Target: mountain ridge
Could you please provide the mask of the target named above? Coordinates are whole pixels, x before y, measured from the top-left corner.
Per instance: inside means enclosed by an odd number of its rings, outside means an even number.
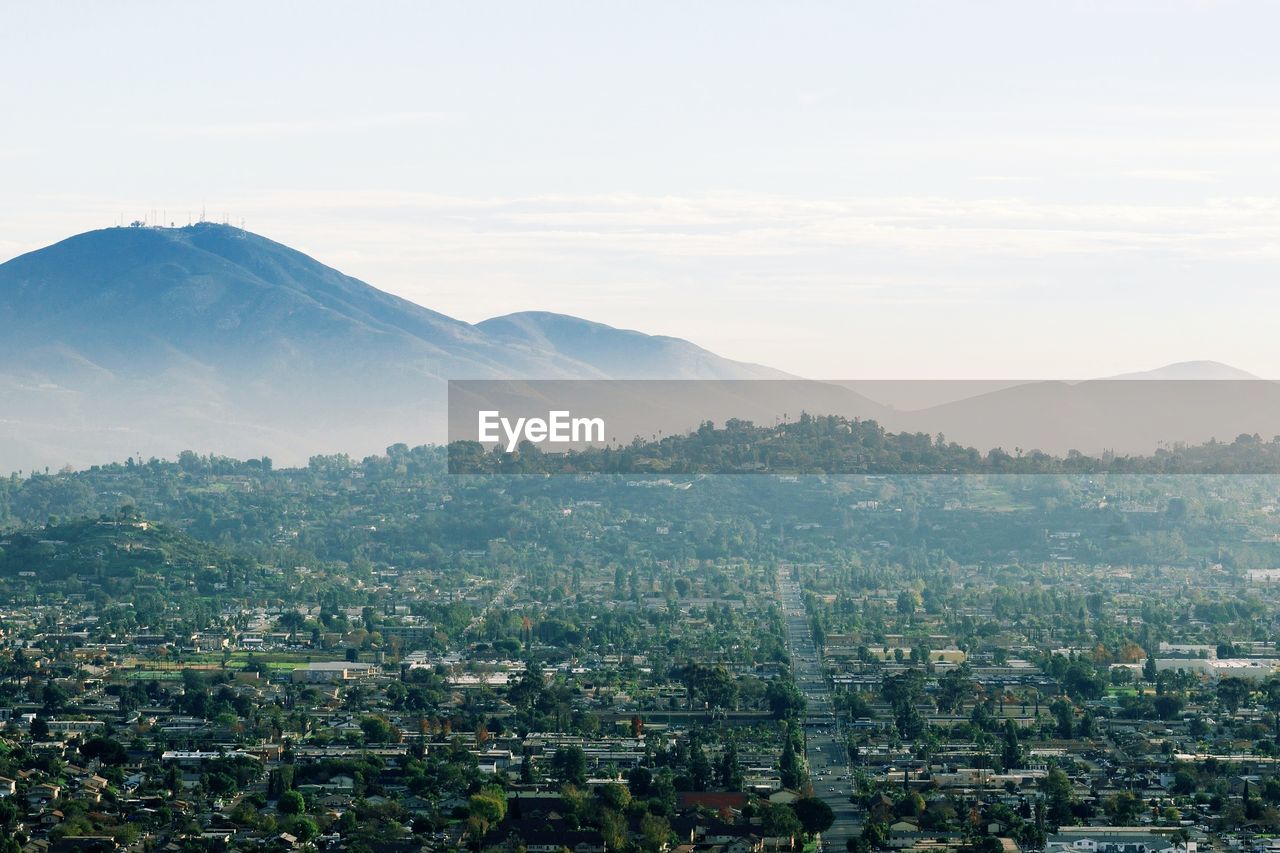
[[[791,379],[799,378],[763,365],[732,361],[733,369],[726,370],[722,358],[684,339],[663,335],[653,335],[630,329],[622,329],[575,316],[545,311],[522,311],[490,318],[477,323],[476,327],[496,337],[524,345],[539,345],[551,348],[596,367],[611,378],[649,378],[631,375],[637,363],[642,364],[660,348],[666,348],[670,369],[660,378],[669,379]],[[618,347],[618,342],[626,346],[625,352]],[[679,363],[670,363],[671,358],[677,358]]]
[[[622,330],[562,315],[544,315],[543,322],[592,330],[593,348],[566,353],[542,342],[491,332],[375,288],[276,241],[231,226],[201,223],[180,228],[116,227],[78,234],[0,264],[0,470],[91,464],[143,451],[165,456],[190,448],[242,456],[272,455],[298,463],[311,453],[379,451],[392,442],[442,440],[445,378],[611,378],[610,367],[626,366],[626,378],[753,378],[767,369],[722,358],[687,341]]]
[[[446,436],[445,379],[617,379],[798,380],[752,386],[739,382],[631,392],[621,387],[609,390],[608,405],[645,411],[645,433],[687,431],[705,418],[748,417],[767,424],[802,411],[878,419],[886,428],[951,435],[975,446],[1150,452],[1158,442],[1196,441],[1262,430],[1280,421],[1280,386],[1218,362],[1186,362],[1111,379],[1255,379],[1251,382],[1189,382],[1192,392],[1176,392],[1177,381],[1151,383],[1142,406],[1132,382],[1097,380],[1075,383],[979,383],[943,402],[916,409],[876,398],[876,383],[802,381],[766,366],[728,360],[683,339],[645,333],[545,311],[516,311],[471,324],[377,289],[288,246],[231,226],[202,223],[182,228],[111,228],[79,234],[0,264],[0,471],[87,465],[140,454],[173,457],[186,448],[244,458],[271,455],[284,464],[301,464],[312,454],[377,452],[394,443],[433,443]]]

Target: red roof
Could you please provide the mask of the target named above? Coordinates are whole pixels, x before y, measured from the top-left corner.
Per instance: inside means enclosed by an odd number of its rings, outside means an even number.
[[[740,809],[748,803],[748,794],[740,792],[678,792],[677,797],[677,805],[679,809],[685,809],[701,807],[722,811],[728,809]]]

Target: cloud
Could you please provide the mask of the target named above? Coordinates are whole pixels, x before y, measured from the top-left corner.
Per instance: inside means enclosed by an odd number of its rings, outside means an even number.
[[[1123,177],[1145,180],[1168,182],[1205,183],[1214,180],[1217,176],[1216,172],[1205,170],[1179,169],[1144,169],[1125,172]]]
[[[1102,328],[1131,337],[1134,351],[1178,354],[1185,341],[1211,327],[1236,330],[1223,335],[1224,359],[1259,369],[1275,347],[1238,330],[1266,313],[1241,318],[1234,306],[1260,303],[1279,256],[1280,198],[1265,195],[1208,197],[1178,204],[1048,200],[1017,195],[964,198],[916,195],[798,197],[778,194],[729,192],[673,195],[622,193],[463,197],[403,190],[352,191],[282,190],[210,197],[208,207],[354,276],[446,314],[472,321],[524,308],[563,311],[610,323],[685,337],[728,355],[816,376],[835,354],[893,351],[900,370],[936,370],[940,360],[975,376],[1019,346],[1047,372],[1060,362],[1065,376],[1081,372],[1078,337],[1033,336],[1010,317],[1050,319],[1060,328]],[[197,207],[185,199],[101,199],[52,194],[21,199],[7,220],[0,218],[1,254],[14,255],[89,228],[115,224],[120,212]]]
[[[217,123],[148,125],[139,127],[136,132],[143,135],[161,135],[175,137],[236,138],[325,135],[440,124],[457,123],[465,118],[461,113],[413,111],[362,115],[337,116],[320,119],[280,119]]]
[[[969,200],[924,196],[803,199],[758,194],[724,193],[683,196],[605,195],[555,195],[475,199],[406,192],[338,193],[309,192],[250,197],[230,207],[302,211],[319,226],[328,219],[347,234],[358,221],[368,225],[376,242],[395,241],[415,233],[427,253],[485,251],[552,253],[567,251],[632,253],[650,258],[788,257],[857,248],[910,255],[942,252],[975,255],[1042,257],[1049,254],[1113,255],[1156,251],[1181,256],[1270,255],[1280,220],[1280,200],[1266,197],[1222,197],[1184,204],[1048,203],[1020,197],[994,197]]]
[[[1264,196],[1219,197],[1178,204],[1068,203],[1014,196],[967,199],[921,196],[799,198],[769,194],[713,193],[690,195],[594,194],[472,198],[408,191],[308,191],[254,193],[209,200],[208,208],[245,218],[250,229],[315,250],[323,258],[344,257],[385,263],[473,263],[479,268],[538,264],[538,275],[547,263],[626,257],[631,265],[702,262],[756,264],[769,259],[798,261],[842,275],[851,256],[874,254],[882,266],[924,258],[1045,260],[1056,255],[1124,258],[1135,253],[1190,259],[1276,256],[1274,235],[1280,228],[1280,199]],[[27,206],[38,214],[24,224],[56,223],[97,208],[104,216],[98,226],[116,223],[119,211],[201,208],[187,201],[127,200],[110,204],[58,197]],[[16,221],[4,244],[10,250],[25,243]]]

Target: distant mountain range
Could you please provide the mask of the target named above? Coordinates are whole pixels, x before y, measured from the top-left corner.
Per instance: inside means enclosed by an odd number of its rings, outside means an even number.
[[[1108,377],[1114,380],[1222,381],[1257,380],[1262,378],[1243,370],[1215,361],[1200,360],[1181,362],[1146,371],[1129,373]]]
[[[515,314],[472,325],[390,295],[278,243],[236,228],[206,223],[183,228],[111,228],[82,234],[0,264],[0,470],[91,464],[134,454],[169,456],[186,447],[241,456],[269,454],[294,463],[320,452],[369,453],[399,441],[423,443],[442,439],[444,378],[780,378],[782,372],[725,359],[683,340],[622,330],[572,317],[542,312]]]
[[[318,453],[370,454],[398,441],[413,444],[444,440],[444,379],[597,379],[754,380],[750,383],[660,383],[614,391],[611,405],[644,414],[636,435],[689,429],[702,420],[741,417],[767,423],[804,410],[877,419],[892,429],[941,433],[978,447],[1150,451],[1158,441],[1199,441],[1280,426],[1280,386],[1259,381],[1199,383],[1200,390],[1147,395],[1128,382],[990,382],[986,383],[758,382],[794,378],[768,367],[728,360],[685,340],[619,329],[571,316],[541,312],[512,313],[472,325],[391,295],[267,238],[228,226],[203,223],[183,228],[113,228],[89,232],[0,264],[0,472],[107,462],[133,455],[172,457],[184,448],[243,457],[270,455],[282,464],[297,464]],[[1254,379],[1244,372],[1213,362],[1190,362],[1113,379]],[[1172,389],[1183,382],[1141,384]]]

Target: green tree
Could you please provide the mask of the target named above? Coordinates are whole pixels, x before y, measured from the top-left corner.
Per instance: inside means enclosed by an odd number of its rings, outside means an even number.
[[[962,707],[963,703],[973,695],[973,685],[970,666],[966,663],[945,673],[939,680],[937,695],[937,702],[939,710],[945,713],[951,713]]]
[[[1250,696],[1252,688],[1248,681],[1238,677],[1227,677],[1220,680],[1217,687],[1217,696],[1220,702],[1229,712],[1234,714]]]
[[[379,716],[367,716],[361,720],[360,726],[366,742],[371,743],[391,743],[399,740],[399,732],[385,719]]]
[[[794,719],[803,714],[806,704],[803,694],[798,690],[794,684],[788,681],[775,680],[770,682],[765,691],[765,697],[772,715],[777,719]]]
[[[1022,767],[1022,758],[1016,725],[1012,719],[1005,719],[1004,741],[1002,751],[1002,763],[1006,769],[1014,769]]]
[[[779,763],[780,775],[783,787],[793,789],[799,788],[804,780],[805,775],[802,762],[800,758],[796,747],[794,735],[788,731]]]
[[[1062,825],[1071,823],[1076,798],[1073,787],[1065,772],[1060,768],[1054,767],[1048,773],[1041,784],[1046,798],[1048,820],[1055,825]]]
[[[830,806],[822,800],[815,797],[806,797],[795,802],[792,806],[796,816],[807,835],[812,837],[829,829],[834,822],[834,813]]]
[[[650,853],[655,853],[666,848],[670,842],[672,831],[669,823],[665,818],[650,813],[643,816],[640,822],[640,838],[642,848]]]
[[[1064,699],[1060,699],[1051,704],[1050,709],[1056,720],[1056,736],[1061,739],[1071,739],[1074,735],[1074,704]]]
[[[469,797],[468,802],[470,816],[483,821],[486,829],[501,822],[507,814],[507,800],[505,792],[500,786],[492,785],[486,785],[477,792]]]
[[[728,791],[738,791],[742,789],[744,780],[736,743],[731,740],[722,753],[719,764],[718,773],[720,786]]]
[[[766,803],[762,805],[761,820],[761,829],[766,837],[781,838],[793,838],[803,832],[804,828],[792,807],[785,804]]]
[[[585,785],[587,780],[587,764],[585,752],[578,746],[558,747],[552,756],[551,765],[551,775],[560,782],[581,786]]]
[[[295,790],[288,790],[283,793],[277,802],[277,808],[280,813],[286,815],[297,815],[303,813],[305,808],[305,802],[302,794]]]

